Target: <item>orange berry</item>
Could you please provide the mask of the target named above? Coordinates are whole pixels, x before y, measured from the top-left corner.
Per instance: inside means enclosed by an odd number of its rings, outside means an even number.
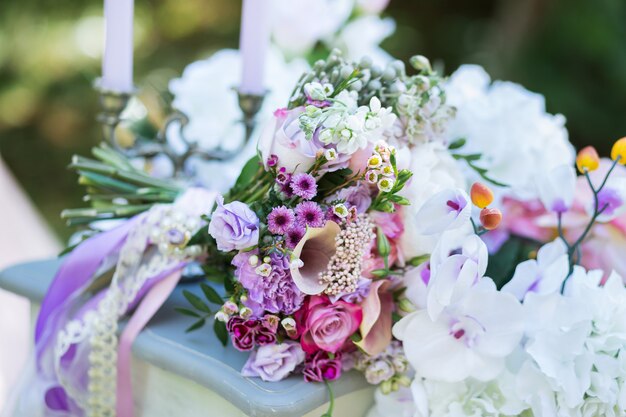
[[[580,150],[576,158],[576,164],[578,169],[580,173],[590,172],[594,171],[599,167],[600,159],[598,154],[595,148],[591,146],[588,146]]]
[[[615,142],[612,148],[611,153],[611,159],[617,160],[619,156],[619,163],[626,166],[626,137],[623,137]]]
[[[502,214],[500,210],[495,208],[483,208],[480,213],[480,221],[483,227],[487,230],[491,230],[496,229],[500,225],[502,218]]]
[[[472,185],[470,192],[471,199],[474,205],[482,209],[486,208],[488,206],[492,203],[494,198],[493,193],[490,188],[483,184],[478,182],[477,182]]]

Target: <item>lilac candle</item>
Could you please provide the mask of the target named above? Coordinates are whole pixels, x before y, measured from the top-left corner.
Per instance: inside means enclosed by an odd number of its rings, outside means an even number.
[[[134,0],[105,0],[104,5],[105,27],[105,41],[104,56],[102,66],[102,72],[101,87],[106,90],[124,93],[129,93],[133,91],[133,22]]]
[[[242,63],[242,76],[239,91],[245,94],[250,94],[261,95],[265,93],[265,89],[263,83],[266,57],[268,50],[270,35],[270,8],[268,0],[243,0],[240,40],[240,51]]]

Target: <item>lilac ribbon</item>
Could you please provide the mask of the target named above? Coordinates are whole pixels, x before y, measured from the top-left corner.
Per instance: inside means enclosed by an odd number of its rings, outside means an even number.
[[[117,386],[116,413],[117,417],[134,417],[134,411],[133,394],[131,376],[132,372],[131,359],[131,348],[134,341],[137,336],[166,300],[174,289],[181,277],[184,264],[181,264],[173,270],[162,274],[152,281],[156,281],[152,287],[147,290],[147,294],[143,297],[137,309],[131,317],[119,340],[117,370]]]
[[[35,327],[35,341],[38,358],[56,333],[60,318],[60,312],[67,301],[87,284],[94,276],[106,258],[122,246],[129,232],[143,216],[139,215],[130,219],[114,229],[101,233],[86,240],[74,249],[67,257],[58,271],[42,303]]]

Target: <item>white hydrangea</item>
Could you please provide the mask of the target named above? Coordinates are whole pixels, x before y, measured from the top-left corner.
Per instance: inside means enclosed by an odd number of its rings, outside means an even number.
[[[341,49],[346,58],[356,62],[360,61],[362,57],[367,56],[371,58],[373,63],[382,66],[391,61],[394,58],[380,47],[380,43],[394,33],[396,28],[396,22],[390,17],[382,18],[376,15],[366,15],[358,17],[346,25],[337,35],[332,42],[332,46]]]
[[[272,35],[274,43],[288,56],[302,56],[308,54],[318,41],[330,39],[334,36],[350,17],[355,6],[355,0],[318,0],[314,1],[306,0],[273,0],[272,27]]]
[[[457,383],[449,383],[417,378],[412,385],[412,391],[416,404],[417,411],[414,417],[494,417],[517,416],[528,407],[517,397],[515,383],[515,376],[509,372],[504,372],[495,379],[487,382],[482,382],[471,378]]]
[[[548,172],[553,168],[560,165],[573,165],[575,154],[574,147],[569,143],[564,116],[546,113],[544,96],[529,91],[520,85],[510,82],[497,81],[492,83],[489,76],[482,67],[474,65],[463,65],[450,78],[446,85],[447,103],[457,108],[456,116],[448,126],[447,136],[451,142],[459,138],[467,138],[467,143],[461,153],[468,154],[479,153],[484,156],[477,165],[486,168],[493,179],[511,186],[505,190],[506,194],[525,199],[537,198],[538,194],[536,189],[534,177],[537,172]]]
[[[535,417],[562,416],[622,416],[626,414],[626,292],[621,277],[613,273],[604,285],[600,285],[603,275],[601,271],[587,271],[577,266],[566,287],[565,296],[557,292],[547,295],[527,294],[524,305],[528,324],[525,347],[526,355],[518,373],[518,384],[517,391],[521,399],[527,403]]]
[[[190,120],[184,129],[184,135],[189,141],[198,143],[200,148],[210,150],[219,147],[226,150],[236,149],[240,146],[244,133],[237,97],[232,88],[240,84],[241,64],[239,51],[226,49],[217,52],[208,59],[197,61],[186,67],[181,78],[173,79],[168,87],[174,96],[173,107],[185,113]],[[297,59],[287,63],[281,53],[276,49],[272,49],[267,60],[267,73],[272,75],[266,77],[269,93],[259,114],[259,120],[269,120],[272,111],[286,104],[293,87],[302,73],[308,70],[308,66],[304,60]],[[220,191],[225,191],[231,186],[246,160],[254,154],[256,147],[256,140],[254,137],[248,147],[241,152],[235,160],[227,162],[206,162],[197,160],[193,161],[190,168],[196,172],[195,179],[206,187]],[[184,150],[185,146],[181,142],[178,134],[179,126],[173,125],[168,132],[168,139],[176,149]],[[214,175],[219,171],[221,175]]]

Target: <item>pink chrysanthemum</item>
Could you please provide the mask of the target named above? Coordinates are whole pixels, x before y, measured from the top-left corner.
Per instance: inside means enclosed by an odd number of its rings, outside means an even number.
[[[294,194],[305,199],[309,200],[315,197],[317,193],[317,185],[315,179],[312,175],[305,173],[298,173],[293,176],[290,185],[292,190]]]
[[[296,225],[288,230],[285,235],[287,247],[291,249],[295,248],[302,238],[303,238],[306,231],[304,227],[300,225],[296,224]]]
[[[325,223],[324,213],[317,203],[309,201],[300,203],[296,206],[295,211],[297,218],[298,223],[304,226],[315,227],[323,227]]]
[[[283,235],[294,225],[295,221],[295,215],[293,211],[284,206],[280,206],[273,209],[269,215],[267,219],[268,223],[268,228],[271,233],[276,234]]]

